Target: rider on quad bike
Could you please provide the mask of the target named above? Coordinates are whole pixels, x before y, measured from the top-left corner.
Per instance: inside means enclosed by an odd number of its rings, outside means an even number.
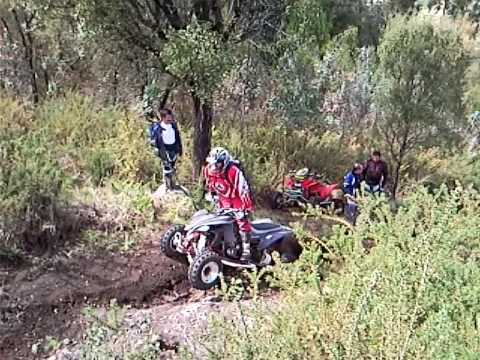
[[[242,254],[240,260],[241,262],[248,263],[251,259],[251,255],[250,248],[252,225],[249,218],[250,213],[253,209],[253,195],[244,173],[239,165],[239,163],[233,159],[227,150],[221,147],[214,147],[207,158],[207,164],[204,169],[203,174],[208,191],[214,194],[218,197],[218,206],[222,209],[235,209],[239,210],[235,214],[235,221],[239,229],[240,236],[242,241]]]

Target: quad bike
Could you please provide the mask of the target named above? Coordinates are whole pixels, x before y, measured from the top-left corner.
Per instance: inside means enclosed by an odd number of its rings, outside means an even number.
[[[293,237],[293,231],[288,227],[274,223],[269,219],[254,220],[252,224],[251,255],[253,260],[249,263],[243,263],[239,261],[242,251],[242,244],[237,225],[234,220],[236,210],[230,209],[224,209],[213,213],[203,210],[197,211],[186,226],[180,225],[174,225],[169,228],[161,240],[161,250],[166,256],[182,262],[188,262],[189,266],[188,277],[193,287],[200,290],[207,290],[217,285],[224,266],[235,268],[252,268],[273,265],[272,252],[276,251],[280,254],[282,262],[291,262],[297,259],[302,249]]]
[[[308,203],[316,207],[328,208],[333,207],[336,213],[342,213],[344,206],[344,197],[340,184],[335,183],[331,184],[327,184],[321,181],[319,176],[315,174],[310,174],[306,168],[296,172],[291,172],[284,178],[281,191],[274,191],[272,198],[272,209],[281,209],[291,207],[306,207]]]

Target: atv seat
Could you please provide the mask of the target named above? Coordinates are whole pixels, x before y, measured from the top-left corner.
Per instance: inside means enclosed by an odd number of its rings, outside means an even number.
[[[277,230],[283,226],[274,223],[268,220],[267,221],[263,220],[252,221],[252,226],[255,232],[265,232],[270,231]]]

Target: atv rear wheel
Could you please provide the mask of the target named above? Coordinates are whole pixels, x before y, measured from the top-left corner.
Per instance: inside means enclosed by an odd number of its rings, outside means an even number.
[[[223,266],[221,259],[216,253],[207,250],[203,252],[195,258],[190,267],[188,277],[193,287],[199,290],[207,290],[212,288],[219,284]]]
[[[343,200],[338,199],[334,199],[333,202],[334,207],[334,211],[335,215],[342,215],[344,212],[345,204]]]
[[[275,210],[277,209],[281,209],[285,206],[283,196],[284,195],[280,192],[276,191],[272,194],[271,203],[271,208]]]
[[[174,242],[175,236],[181,235],[184,230],[184,225],[171,225],[167,230],[162,237],[160,244],[160,248],[163,254],[170,258],[184,263],[188,263],[186,256],[178,252],[175,247]]]

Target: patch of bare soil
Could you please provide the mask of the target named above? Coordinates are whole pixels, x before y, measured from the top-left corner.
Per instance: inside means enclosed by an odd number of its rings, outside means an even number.
[[[150,304],[159,305],[184,292],[188,287],[185,277],[186,270],[182,265],[168,259],[161,254],[157,245],[140,250],[133,255],[107,255],[97,258],[78,257],[57,259],[41,266],[25,266],[17,270],[0,269],[0,359],[31,359],[35,358],[31,351],[32,345],[48,336],[62,338],[79,339],[84,331],[81,319],[81,310],[88,304],[105,303],[115,297],[119,303],[126,303],[140,307]]]
[[[152,243],[130,255],[105,254],[94,257],[80,256],[71,257],[58,255],[37,264],[24,263],[15,267],[0,267],[0,360],[38,358],[31,351],[33,345],[43,341],[48,336],[59,339],[70,339],[77,343],[81,342],[85,326],[82,311],[87,305],[97,305],[108,304],[109,300],[115,298],[121,304],[128,304],[134,307],[129,315],[133,318],[143,316],[145,312],[152,315],[155,329],[167,343],[174,347],[178,344],[186,345],[194,351],[194,341],[190,334],[191,329],[205,330],[208,314],[217,313],[222,309],[228,312],[235,312],[231,304],[220,304],[213,301],[205,301],[205,293],[192,290],[186,278],[187,269],[182,265],[163,256],[157,243]],[[285,224],[296,219],[287,213],[271,214],[275,220]]]

